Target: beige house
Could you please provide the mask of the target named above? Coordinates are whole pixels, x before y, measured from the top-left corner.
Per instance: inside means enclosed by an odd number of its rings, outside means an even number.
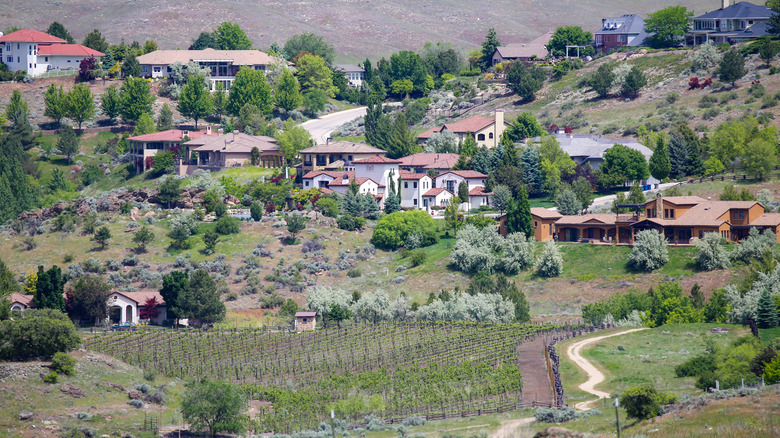
[[[179,152],[183,140],[190,139],[196,139],[206,136],[215,136],[218,134],[212,132],[209,126],[206,131],[191,131],[174,129],[141,135],[128,138],[129,150],[128,152],[135,166],[137,173],[143,173],[151,168],[155,157],[159,151],[168,150]]]
[[[439,127],[435,127],[428,130],[418,136],[418,143],[423,144],[435,133],[446,131],[453,132],[458,138],[459,142],[463,142],[469,134],[473,136],[478,146],[483,146],[491,149],[496,147],[500,142],[500,138],[504,131],[507,125],[504,119],[504,114],[503,109],[496,109],[494,118],[479,116],[473,116],[453,123],[449,123]]]
[[[549,54],[547,47],[552,37],[553,32],[548,32],[527,43],[514,43],[503,46],[497,47],[492,56],[492,65],[494,65],[506,62],[521,61],[544,60]]]
[[[316,328],[316,320],[317,312],[297,312],[295,315],[295,331],[314,331]]]
[[[299,151],[302,158],[302,171],[305,173],[317,170],[354,170],[353,161],[375,157],[384,156],[386,151],[364,144],[345,141],[329,141],[328,143],[315,146]]]
[[[183,144],[182,159],[177,167],[177,171],[179,175],[189,174],[199,168],[203,169],[218,170],[233,167],[239,167],[251,163],[251,151],[256,147],[260,153],[260,161],[258,165],[262,167],[281,167],[284,163],[284,154],[276,143],[274,138],[266,136],[253,136],[236,131],[225,134],[220,132],[217,136],[203,136]]]

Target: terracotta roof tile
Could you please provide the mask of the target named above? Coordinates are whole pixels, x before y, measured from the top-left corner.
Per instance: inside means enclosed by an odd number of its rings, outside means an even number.
[[[437,180],[440,177],[445,175],[449,173],[459,176],[465,179],[474,179],[487,178],[487,175],[481,173],[476,171],[470,170],[465,170],[463,171],[450,171],[444,172],[437,176],[436,175]]]
[[[385,157],[386,156],[375,156],[377,157],[372,157],[356,160],[351,163],[355,164],[400,164],[401,161]]]
[[[561,214],[555,211],[550,210],[546,208],[534,207],[530,209],[532,215],[539,217],[543,219],[552,219],[561,218],[562,216]]]
[[[431,197],[436,196],[442,193],[442,192],[446,192],[451,195],[453,194],[444,188],[439,187],[437,188],[433,188],[428,191],[424,194],[421,196],[427,197]]]
[[[0,37],[0,42],[26,42],[49,43],[66,43],[66,40],[57,37],[49,34],[32,29],[23,29],[1,36]]]
[[[279,60],[259,50],[219,50],[209,48],[201,50],[157,50],[136,58],[141,65],[167,65],[172,64],[178,61],[185,65],[191,61],[216,61],[220,60],[231,61],[233,65],[239,66],[264,65],[269,65]]]
[[[602,214],[571,215],[562,216],[556,223],[556,226],[567,225],[581,225],[589,223],[611,225],[615,224],[616,214],[607,214],[602,213]]]
[[[417,153],[399,159],[402,167],[423,167],[444,168],[450,169],[459,158],[459,154],[449,153]]]
[[[9,298],[11,303],[17,302],[26,306],[27,307],[34,307],[32,302],[34,295],[28,295],[17,293],[12,293]]]
[[[310,179],[323,174],[331,177],[337,179],[342,179],[345,174],[348,176],[348,179],[354,179],[355,175],[355,171],[336,171],[320,170],[315,171],[311,171],[305,174],[302,178],[305,179]]]
[[[104,55],[104,53],[98,51],[82,45],[76,44],[52,44],[50,45],[40,45],[38,51],[38,55],[51,56],[55,56],[59,55],[64,56],[84,56],[86,57],[91,56],[100,57]]]
[[[355,154],[359,153],[368,154],[370,153],[380,155],[384,155],[386,151],[361,143],[342,141],[329,142],[331,143],[317,145],[300,151],[301,154],[312,153],[319,153],[323,154],[327,153],[348,154]]]
[[[148,299],[152,298],[156,298],[159,304],[164,305],[165,301],[159,291],[148,291],[126,292],[112,291],[111,296],[112,297],[115,295],[122,295],[132,300],[141,305],[143,305]]]
[[[488,196],[494,194],[491,192],[485,192],[485,191],[484,187],[480,186],[474,188],[469,191],[469,196]]]
[[[176,142],[181,140],[186,131],[175,129],[168,130],[127,138],[131,141],[152,142],[158,141],[161,142]],[[205,131],[188,131],[187,136],[192,140],[202,137],[207,135]],[[213,132],[209,135],[216,136],[220,134]]]
[[[757,226],[776,226],[780,225],[780,213],[764,213],[758,218],[749,225]]]
[[[423,173],[422,173],[401,172],[399,176],[401,180],[419,180],[423,178],[428,176],[427,174]]]

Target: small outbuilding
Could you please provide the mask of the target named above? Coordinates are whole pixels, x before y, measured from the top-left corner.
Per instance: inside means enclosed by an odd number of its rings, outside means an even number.
[[[314,331],[316,328],[316,320],[317,312],[297,312],[295,315],[295,327],[296,331]]]

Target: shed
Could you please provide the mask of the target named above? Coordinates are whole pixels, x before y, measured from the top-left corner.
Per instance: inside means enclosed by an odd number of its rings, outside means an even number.
[[[316,328],[316,320],[317,312],[297,312],[295,315],[295,327],[296,331],[314,331]]]

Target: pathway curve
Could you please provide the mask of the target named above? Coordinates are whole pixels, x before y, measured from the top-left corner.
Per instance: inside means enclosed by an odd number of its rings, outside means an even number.
[[[357,118],[364,116],[366,113],[366,107],[358,107],[325,115],[319,118],[309,120],[301,124],[302,127],[308,130],[317,144],[325,144],[330,134],[342,125]]]
[[[514,438],[518,436],[519,429],[523,429],[535,420],[534,418],[525,418],[521,419],[513,420],[508,420],[501,423],[500,427],[494,432],[491,435],[492,438]]]
[[[598,397],[598,399],[604,398],[608,398],[611,394],[597,390],[594,387],[605,380],[603,373],[597,369],[594,365],[584,358],[580,353],[583,347],[589,344],[599,341],[603,339],[626,334],[647,329],[648,328],[637,328],[611,334],[586,339],[569,345],[566,351],[567,356],[576,364],[588,374],[589,379],[578,387],[582,390]],[[586,410],[591,409],[587,406],[597,400],[591,400],[578,403],[574,406],[581,410]]]

